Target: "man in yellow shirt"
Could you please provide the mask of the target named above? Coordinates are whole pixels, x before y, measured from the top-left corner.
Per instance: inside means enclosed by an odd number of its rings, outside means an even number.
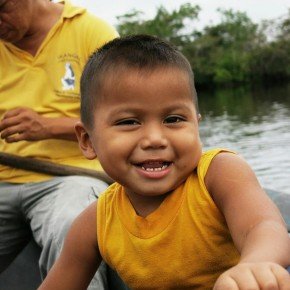
[[[87,161],[79,150],[74,132],[74,124],[79,118],[79,79],[84,65],[92,52],[118,35],[115,29],[102,20],[91,15],[84,9],[72,6],[67,2],[55,3],[45,0],[0,0],[0,152],[49,161],[59,164],[101,169],[99,163]],[[61,249],[63,239],[73,219],[108,186],[105,182],[93,178],[76,176],[62,177],[55,177],[39,173],[14,168],[0,164],[0,272],[4,270],[27,243],[31,236],[31,230],[36,241],[42,248],[40,267],[43,278],[53,264]],[[105,289],[100,277],[94,283],[94,289]]]

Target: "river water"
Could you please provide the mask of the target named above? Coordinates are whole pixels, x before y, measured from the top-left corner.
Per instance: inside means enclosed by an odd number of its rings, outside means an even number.
[[[275,190],[290,194],[290,85],[284,85],[268,88],[259,88],[253,89],[245,88],[217,90],[213,92],[198,92],[200,110],[202,117],[200,124],[200,132],[203,145],[205,149],[217,147],[224,147],[236,151],[244,157],[254,170],[261,184],[265,188]]]

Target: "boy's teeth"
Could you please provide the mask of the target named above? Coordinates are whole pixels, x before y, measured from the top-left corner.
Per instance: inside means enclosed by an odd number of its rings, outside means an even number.
[[[145,168],[143,165],[142,168],[143,170],[152,172],[155,171],[161,171],[168,167],[168,165],[163,165],[162,167],[150,168]]]

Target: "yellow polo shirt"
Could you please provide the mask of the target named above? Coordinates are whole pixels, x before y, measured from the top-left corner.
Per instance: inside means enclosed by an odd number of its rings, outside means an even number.
[[[61,17],[48,34],[34,57],[11,44],[0,41],[0,119],[6,111],[19,107],[28,107],[33,109],[42,116],[54,118],[55,117],[79,117],[80,97],[79,81],[84,66],[91,53],[108,41],[118,36],[115,29],[102,20],[88,13],[85,9],[72,6],[68,1],[63,1],[65,6]],[[79,149],[77,142],[52,139],[33,142],[22,141],[8,144],[0,138],[0,151],[27,157],[32,157],[57,163],[88,168],[101,169],[99,162],[86,160]],[[50,176],[12,168],[0,164],[0,181],[20,183],[41,181],[50,178]]]

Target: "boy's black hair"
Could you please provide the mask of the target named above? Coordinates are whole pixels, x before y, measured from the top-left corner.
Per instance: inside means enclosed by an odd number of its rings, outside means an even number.
[[[195,90],[193,73],[190,65],[187,59],[173,46],[157,37],[146,35],[133,35],[114,39],[109,42],[91,55],[84,69],[81,79],[81,119],[84,125],[91,129],[93,123],[93,119],[95,108],[101,92],[106,73],[119,73],[121,68],[126,69],[135,68],[141,70],[153,71],[154,69],[162,67],[171,67],[180,69],[188,73],[193,99],[198,114],[198,104],[196,90]]]

